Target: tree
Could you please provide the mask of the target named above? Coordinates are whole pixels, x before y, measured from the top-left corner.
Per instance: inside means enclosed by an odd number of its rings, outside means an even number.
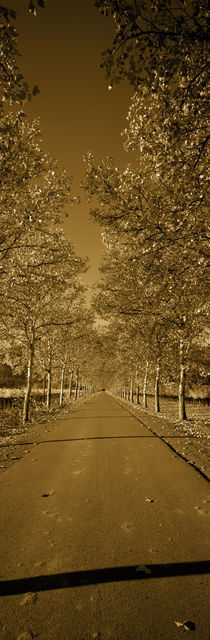
[[[53,327],[70,324],[74,321],[72,314],[72,307],[80,289],[77,283],[78,274],[86,268],[86,261],[75,256],[72,245],[65,239],[61,231],[53,232],[38,231],[30,236],[28,249],[27,245],[27,235],[22,240],[22,245],[14,250],[15,258],[10,254],[10,264],[3,277],[1,300],[1,314],[2,324],[11,335],[18,335],[27,352],[28,365],[27,384],[25,398],[23,418],[24,423],[28,418],[28,412],[31,389],[35,346],[37,341],[42,339],[49,327]],[[63,306],[59,305],[62,296]]]
[[[206,0],[155,0],[95,0],[95,4],[103,15],[112,14],[114,23],[114,30],[113,45],[102,54],[102,65],[105,69],[109,80],[113,86],[125,76],[136,89],[140,84],[149,85],[157,78],[162,78],[165,84],[170,87],[172,94],[179,97],[181,102],[185,96],[190,94],[196,84],[202,82],[206,75],[206,49],[208,38],[208,8]],[[183,84],[179,86],[179,79],[183,78]]]
[[[57,373],[57,379],[59,375],[60,391],[60,406],[62,406],[65,385],[68,383],[68,395],[70,401],[72,394],[72,390],[73,376],[76,375],[75,397],[79,395],[79,389],[81,381],[79,374],[85,376],[85,366],[90,354],[90,346],[92,323],[92,313],[86,309],[85,302],[83,298],[84,288],[80,287],[77,292],[77,297],[75,297],[74,304],[71,304],[71,316],[72,320],[71,324],[62,325],[55,328],[50,326],[49,331],[52,345],[51,354],[52,366]]]
[[[16,12],[1,5],[0,6],[0,84],[0,115],[5,105],[15,106],[19,105],[23,106],[25,100],[29,100],[39,92],[39,88],[36,84],[31,91],[27,82],[19,69],[17,59],[19,55],[17,42],[18,36],[15,26],[13,24],[16,18]],[[36,15],[36,5],[43,8],[44,6],[44,0],[30,0],[28,4],[28,9],[31,14]]]
[[[1,81],[0,133],[1,141],[0,163],[1,175],[0,220],[0,271],[2,276],[0,293],[1,309],[1,326],[8,337],[10,344],[18,359],[18,352],[27,368],[27,385],[24,402],[23,423],[28,419],[28,413],[34,367],[41,366],[42,374],[47,364],[48,380],[47,401],[50,405],[52,357],[52,345],[57,356],[60,348],[60,359],[64,337],[64,328],[80,322],[85,315],[84,304],[82,297],[83,288],[79,280],[79,274],[86,269],[86,261],[75,256],[72,244],[67,241],[60,229],[64,206],[79,200],[70,196],[70,181],[65,172],[60,169],[57,162],[53,160],[43,151],[40,136],[40,126],[38,121],[28,122],[23,111],[25,101],[40,91],[37,86],[31,92],[27,83],[19,70],[17,62],[18,51],[17,44],[17,35],[13,22],[16,16],[14,12],[1,6],[0,11],[1,43],[0,47],[1,67],[0,73]],[[44,7],[44,0],[30,0],[28,4],[29,12],[36,16],[36,7]],[[44,346],[47,342],[47,363],[46,354]]]
[[[22,112],[17,115],[9,114],[2,119],[2,143],[0,159],[1,169],[0,227],[0,236],[1,240],[0,249],[1,260],[8,255],[8,251],[17,247],[23,246],[22,238],[26,232],[32,232],[61,222],[61,214],[66,203],[74,203],[77,199],[71,197],[70,192],[71,181],[63,170],[59,168],[57,162],[49,157],[41,148],[39,123],[36,121],[29,123]],[[27,239],[29,244],[29,235]]]
[[[206,230],[203,217],[194,221],[194,213],[190,212],[190,225],[188,219],[189,208],[186,204],[182,215],[181,202],[176,202],[177,187],[173,197],[159,182],[159,176],[147,174],[149,162],[141,160],[141,170],[128,167],[123,170],[116,169],[111,160],[105,160],[97,166],[88,154],[86,180],[83,184],[91,196],[97,194],[99,206],[92,211],[92,216],[99,221],[103,230],[102,235],[108,252],[101,270],[105,280],[99,287],[98,309],[105,313],[106,318],[113,314],[139,318],[143,327],[146,318],[158,331],[156,349],[160,348],[160,331],[171,337],[175,333],[180,351],[180,418],[185,417],[184,400],[184,380],[185,360],[192,340],[196,332],[198,317],[205,305],[206,295],[205,275],[207,267],[205,257],[205,236]],[[158,376],[156,382],[156,407],[158,410]],[[156,364],[159,376],[160,352]],[[153,340],[150,347],[154,350],[154,330],[152,330]],[[201,232],[201,241],[198,235],[198,224]],[[156,192],[159,184],[160,191]]]
[[[15,103],[22,104],[25,99],[29,94],[29,87],[23,76],[20,72],[16,62],[16,59],[18,55],[17,42],[17,33],[15,28],[11,22],[17,17],[14,11],[1,5],[0,8],[0,58],[1,62],[0,69],[0,111],[6,102],[11,105]]]

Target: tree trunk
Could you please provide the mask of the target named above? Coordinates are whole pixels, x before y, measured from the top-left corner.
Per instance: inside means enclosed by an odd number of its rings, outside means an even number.
[[[130,400],[133,404],[134,399],[133,386],[133,382],[131,379],[130,390]]]
[[[63,396],[64,382],[65,366],[64,364],[63,364],[61,372],[60,390],[59,405],[60,406],[62,406],[63,402]]]
[[[143,408],[147,408],[147,386],[148,372],[148,368],[149,364],[148,359],[146,362],[145,373],[143,387]]]
[[[44,374],[43,379],[43,400],[45,400],[46,388],[46,374]]]
[[[29,350],[28,366],[27,373],[27,383],[24,400],[23,409],[23,425],[28,421],[29,417],[29,403],[31,394],[32,380],[33,361],[34,357],[34,334],[33,332],[31,343],[30,341]]]
[[[59,405],[62,406],[63,402],[63,397],[64,383],[64,379],[66,367],[67,358],[67,354],[66,352],[65,356],[61,371],[61,377],[60,388],[60,392]]]
[[[78,378],[78,380],[77,389],[76,398],[77,400],[80,396],[80,382]]]
[[[46,405],[47,409],[49,409],[51,404],[51,388],[52,384],[51,375],[51,344],[49,340],[48,343],[48,359],[47,378],[47,386]]]
[[[72,395],[72,388],[73,380],[74,370],[72,369],[70,373],[69,386],[69,390],[68,394],[69,396],[69,400],[71,399]]]
[[[155,389],[155,412],[160,412],[160,405],[159,392],[160,374],[160,362],[158,358],[156,369]]]
[[[140,386],[141,385],[137,384],[136,391],[136,403],[139,404],[140,404]]]
[[[77,370],[76,377],[75,392],[75,400],[77,400],[79,393],[79,373]]]
[[[180,340],[180,368],[179,389],[179,420],[184,420],[186,419],[185,398],[185,381],[186,373],[184,361],[184,349],[183,340]]]

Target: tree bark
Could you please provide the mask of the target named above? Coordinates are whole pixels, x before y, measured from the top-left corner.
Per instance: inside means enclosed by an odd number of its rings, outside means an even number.
[[[136,391],[136,403],[139,404],[140,404],[140,386],[141,385],[137,384]]]
[[[64,384],[64,379],[66,367],[67,358],[67,354],[66,352],[62,366],[61,373],[60,391],[59,405],[62,406],[63,402],[63,398]]]
[[[51,404],[51,386],[52,388],[51,369],[52,365],[51,360],[52,362],[51,346],[50,339],[48,342],[48,359],[47,378],[47,386],[46,405],[47,409],[49,409]]]
[[[131,379],[130,388],[130,400],[133,404],[134,399],[133,386],[133,382]]]
[[[180,346],[179,350],[180,358],[180,367],[179,388],[179,420],[185,420],[187,416],[186,417],[185,398],[185,384],[186,372],[184,360],[184,349],[183,340],[180,340]]]
[[[75,400],[77,400],[79,393],[79,371],[77,371],[76,376],[75,394]]]
[[[46,374],[44,374],[43,379],[43,401],[45,401],[46,387]]]
[[[32,380],[33,363],[34,355],[34,330],[32,333],[32,338],[29,345],[28,370],[27,368],[27,383],[24,400],[23,409],[23,425],[28,421],[29,417],[29,403],[31,394]]]
[[[147,386],[148,372],[148,368],[149,364],[148,359],[146,362],[145,373],[143,387],[143,408],[147,408]]]
[[[72,395],[72,389],[73,379],[74,371],[73,368],[70,372],[69,387],[69,400],[71,399]]]
[[[160,412],[160,403],[159,392],[160,374],[160,362],[158,358],[156,369],[155,389],[155,412]]]

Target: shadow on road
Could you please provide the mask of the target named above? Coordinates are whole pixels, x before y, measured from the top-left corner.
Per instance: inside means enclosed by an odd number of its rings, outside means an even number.
[[[73,438],[40,440],[34,441],[29,441],[10,443],[0,444],[0,448],[20,446],[24,446],[29,445],[53,443],[68,442],[88,441],[91,440],[105,440],[128,439],[141,439],[150,438],[148,439],[154,438],[165,439],[163,438],[178,439],[191,439],[196,438],[196,436],[190,435],[185,436],[163,435],[159,436],[151,434],[151,435],[138,436],[138,435],[133,436],[129,435],[121,436],[99,436],[93,437]]]
[[[94,584],[115,582],[130,581],[146,579],[164,578],[182,576],[208,574],[210,567],[209,561],[197,561],[193,562],[186,562],[163,564],[157,564],[139,565],[115,567],[55,574],[1,581],[0,584],[0,596],[10,596],[29,592],[46,591],[50,590],[85,586]]]

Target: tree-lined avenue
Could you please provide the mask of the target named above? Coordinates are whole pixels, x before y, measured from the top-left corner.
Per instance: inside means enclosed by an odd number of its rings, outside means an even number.
[[[192,622],[194,640],[208,640],[207,560],[208,548],[208,484],[198,473],[177,456],[108,394],[101,392],[91,397],[84,405],[69,414],[68,418],[43,438],[22,460],[15,464],[3,475],[1,483],[1,537],[3,550],[1,566],[1,621],[0,638],[10,640],[36,638],[40,640],[88,640],[92,638],[124,640],[176,639],[182,631],[174,622]]]

